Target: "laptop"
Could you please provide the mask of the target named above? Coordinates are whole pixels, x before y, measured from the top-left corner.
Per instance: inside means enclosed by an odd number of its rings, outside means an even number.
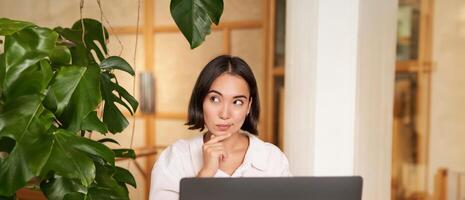
[[[362,178],[357,176],[349,177],[273,177],[253,178],[249,177],[245,178],[182,178],[180,186],[180,200],[259,200],[361,200],[362,194]]]

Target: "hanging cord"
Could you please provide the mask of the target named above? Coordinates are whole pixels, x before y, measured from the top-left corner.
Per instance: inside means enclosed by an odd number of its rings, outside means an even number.
[[[133,57],[133,63],[134,71],[137,72],[137,67],[136,63],[137,51],[138,44],[139,30],[140,10],[140,0],[138,0],[137,20],[136,31],[136,36],[134,52]],[[130,145],[130,149],[132,149],[133,145],[134,136],[135,130],[136,118],[136,114],[134,111],[133,117],[132,115],[133,121],[131,135]],[[133,82],[133,93],[135,96],[136,81],[136,77],[134,77]],[[129,170],[131,163],[129,160],[127,168]]]
[[[114,32],[113,28],[111,25],[109,21],[106,17],[103,11],[102,4],[100,0],[97,0],[97,3],[99,7],[100,15],[100,20],[102,33],[104,40],[104,44],[106,47],[109,43],[110,39],[108,38],[106,38],[105,29],[103,20],[105,20],[105,22],[111,30],[113,34]],[[102,105],[101,103],[97,108],[99,119],[102,119],[103,116]],[[121,48],[119,55],[120,57],[122,53],[124,47],[120,39],[119,39],[118,35],[115,34],[115,38],[116,38]],[[107,57],[110,53],[110,51],[108,47],[107,49],[107,53],[105,53],[105,57]],[[89,137],[90,139],[92,136],[92,132],[90,132]],[[84,0],[80,0],[82,1]]]
[[[103,25],[103,19],[107,25],[110,29],[112,33],[116,33],[115,32],[112,26],[109,21],[106,17],[103,11],[100,0],[97,0],[98,5],[99,5],[101,17],[102,29],[104,35],[104,39],[105,37]],[[121,48],[120,47],[120,51],[118,55],[120,57],[121,57],[124,47],[120,39],[117,34],[114,34],[117,41]],[[105,39],[106,44],[108,43]],[[108,51],[109,53],[109,48]]]
[[[84,0],[80,0],[80,18],[82,29],[82,39],[81,37],[84,46],[87,48],[85,41],[85,28],[83,20],[82,13],[84,5]]]
[[[99,7],[100,12],[100,16],[101,28],[104,41],[104,42],[105,47],[108,43],[109,42],[106,37],[105,30],[103,23],[103,11],[100,0],[97,0],[97,3]],[[105,54],[106,58],[108,56],[109,50],[110,49],[106,48],[107,50]]]
[[[136,36],[135,47],[133,57],[133,63],[134,71],[137,71],[136,62],[137,53],[138,41],[139,33],[140,13],[140,0],[138,0],[137,21]],[[100,18],[102,26],[102,33],[104,38],[105,44],[108,44],[107,38],[106,38],[103,25],[103,21],[104,19],[106,24],[107,23],[112,32],[114,33],[113,27],[111,25],[109,21],[106,17],[104,13],[102,8],[102,4],[100,0],[97,0],[98,5],[100,10]],[[132,117],[133,119],[131,135],[130,146],[129,148],[132,149],[133,145],[134,136],[135,130],[136,117],[134,112]],[[114,36],[117,40],[121,48],[119,55],[120,57],[122,54],[122,50],[123,52],[124,47],[121,41],[117,35]],[[133,95],[135,94],[135,90],[136,80],[134,76],[132,90],[133,88]],[[129,170],[131,162],[132,161],[129,161],[127,167],[128,171]],[[83,5],[83,0],[81,0],[81,5]],[[99,110],[101,107],[100,105]]]
[[[84,0],[80,0],[80,19],[82,32],[81,39],[83,44],[86,49],[87,47],[87,46],[85,42],[85,28],[83,20],[83,16],[82,14],[84,6]],[[86,137],[86,131],[81,130],[81,135],[82,137]],[[92,131],[90,131],[88,137],[90,140],[92,136]]]

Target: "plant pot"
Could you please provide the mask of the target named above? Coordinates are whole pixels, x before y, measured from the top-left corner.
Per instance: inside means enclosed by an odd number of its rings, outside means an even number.
[[[46,200],[46,198],[44,195],[41,191],[37,191],[24,188],[18,190],[16,194],[18,200]]]

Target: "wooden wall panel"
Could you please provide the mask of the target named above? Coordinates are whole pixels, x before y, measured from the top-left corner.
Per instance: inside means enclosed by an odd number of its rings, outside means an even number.
[[[261,125],[265,124],[265,116],[266,112],[262,112],[266,109],[265,105],[267,96],[265,92],[265,70],[264,55],[265,57],[264,44],[263,46],[264,40],[262,31],[261,27],[257,29],[253,29],[235,30],[231,31],[231,51],[232,55],[241,57],[249,64],[253,71],[259,88],[259,94],[261,106],[261,111],[259,125],[259,132],[261,136],[266,134]]]
[[[195,83],[197,77],[204,66],[213,58],[223,52],[222,39],[223,35],[219,32],[213,32],[201,46],[193,50],[190,49],[187,42],[180,33],[157,33],[155,37],[155,68],[154,72],[156,81],[156,108],[157,112],[186,113],[191,92]]]
[[[224,0],[224,10],[223,14],[221,18],[221,22],[239,21],[250,20],[261,20],[263,16],[264,12],[263,5],[262,7],[263,2],[259,0]]]
[[[157,119],[155,121],[157,129],[156,130],[157,133],[156,138],[156,145],[161,146],[167,146],[173,143],[177,140],[181,138],[190,138],[198,135],[201,133],[197,130],[187,130],[188,127],[183,124],[187,121],[183,120],[173,120]],[[202,131],[205,132],[206,130]]]

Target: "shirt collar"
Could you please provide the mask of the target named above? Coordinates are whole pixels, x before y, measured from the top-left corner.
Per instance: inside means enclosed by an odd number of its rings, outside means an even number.
[[[250,163],[253,167],[258,169],[262,171],[266,170],[268,166],[267,163],[268,151],[266,151],[266,144],[262,141],[256,136],[249,133],[244,133],[249,136],[249,147],[247,151],[246,156],[244,160],[245,163]]]

